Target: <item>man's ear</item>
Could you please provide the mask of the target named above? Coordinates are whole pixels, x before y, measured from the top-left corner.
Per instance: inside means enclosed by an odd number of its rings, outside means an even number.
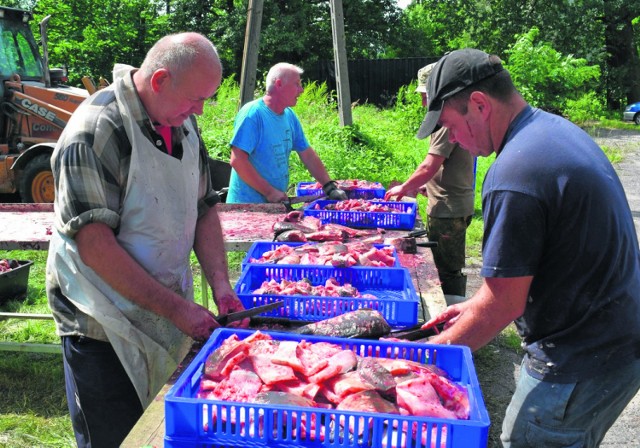
[[[157,70],[152,74],[150,82],[151,82],[151,87],[153,92],[157,93],[163,90],[168,84],[171,80],[171,76],[168,70],[163,68]]]
[[[478,91],[473,91],[470,96],[469,107],[480,113],[484,118],[488,117],[492,109],[492,105],[488,97],[485,93]]]

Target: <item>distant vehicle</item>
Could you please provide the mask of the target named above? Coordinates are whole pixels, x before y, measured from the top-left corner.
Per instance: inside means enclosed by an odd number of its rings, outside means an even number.
[[[640,102],[636,102],[631,104],[626,107],[623,113],[623,121],[633,121],[636,125],[640,125]]]

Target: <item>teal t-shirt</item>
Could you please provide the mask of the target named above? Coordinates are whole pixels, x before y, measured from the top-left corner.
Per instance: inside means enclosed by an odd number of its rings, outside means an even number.
[[[303,131],[299,120],[292,109],[286,108],[283,113],[279,115],[273,112],[264,102],[262,98],[244,105],[236,116],[233,135],[230,144],[248,153],[250,164],[275,188],[282,191],[287,191],[289,183],[289,157],[292,150],[298,152],[307,149],[309,145]],[[234,169],[232,170],[226,203],[266,203],[266,198],[243,181]]]

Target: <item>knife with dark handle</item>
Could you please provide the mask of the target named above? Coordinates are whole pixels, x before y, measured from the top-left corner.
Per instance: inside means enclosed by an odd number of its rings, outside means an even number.
[[[434,325],[436,326],[426,329],[421,329],[422,324],[416,325],[416,326],[404,329],[392,331],[389,336],[393,337],[397,339],[401,339],[411,341],[427,338],[439,334],[443,329],[445,323],[442,323]]]
[[[233,312],[228,314],[216,317],[216,320],[220,326],[225,326],[232,322],[239,321],[243,319],[261,314],[281,307],[285,304],[283,300],[251,308],[241,311],[237,312]]]

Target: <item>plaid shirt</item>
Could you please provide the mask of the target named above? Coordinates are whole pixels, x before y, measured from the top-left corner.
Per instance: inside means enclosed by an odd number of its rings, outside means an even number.
[[[56,197],[56,229],[71,238],[86,224],[100,222],[107,224],[117,233],[127,184],[132,148],[126,133],[113,88],[109,87],[98,92],[85,101],[77,110],[61,136],[52,157],[52,167],[55,179]],[[160,151],[167,152],[167,148],[162,137],[154,128],[140,100],[133,83],[132,71],[124,75],[124,94],[132,112],[132,116],[144,134]],[[213,188],[208,165],[208,154],[200,137],[200,178],[198,211],[199,217],[220,200]],[[181,141],[188,131],[185,127],[174,128],[172,156],[181,159],[183,152]],[[195,118],[191,120],[197,129]]]
[[[58,142],[52,158],[52,165],[56,186],[55,210],[57,230],[71,238],[86,224],[100,222],[109,225],[117,235],[127,184],[132,150],[117,103],[113,86],[95,93],[77,109]],[[60,336],[81,335],[100,340],[108,340],[101,325],[80,310],[63,295],[53,276],[47,275],[47,292],[49,303],[57,324],[57,331]],[[156,132],[139,98],[132,81],[131,72],[124,75],[125,94],[133,117],[146,137],[161,151],[168,152],[163,138]],[[200,137],[200,180],[198,198],[198,215],[202,216],[211,207],[221,200],[212,187],[206,149]],[[172,155],[180,160],[183,153],[181,141],[188,131],[183,127],[173,129]],[[56,268],[49,259],[47,270]]]

